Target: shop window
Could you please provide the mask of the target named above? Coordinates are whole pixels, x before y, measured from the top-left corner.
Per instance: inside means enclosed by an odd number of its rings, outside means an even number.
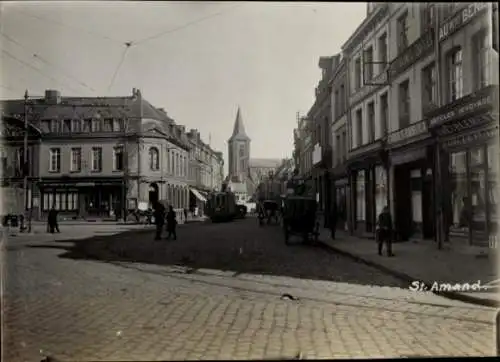
[[[450,234],[457,233],[455,232],[463,233],[468,230],[470,223],[470,218],[468,208],[467,166],[466,151],[462,151],[450,154],[449,171],[449,179],[451,191],[451,217]]]
[[[498,212],[498,203],[499,193],[498,189],[499,187],[498,183],[499,159],[499,150],[498,145],[489,145],[487,149],[487,157],[488,187],[487,189],[488,193],[487,197],[489,213],[488,219],[490,235],[497,235],[498,229],[498,223],[499,219]]]
[[[470,161],[469,165],[470,173],[471,201],[471,222],[469,226],[473,229],[473,239],[480,241],[487,240],[485,233],[486,229],[486,177],[485,168],[486,164],[485,149],[482,147],[478,147],[470,150]]]
[[[382,166],[377,166],[375,169],[375,181],[376,185],[375,192],[375,198],[376,216],[378,217],[382,211],[383,207],[387,205],[388,190],[387,189],[387,174],[385,168]]]
[[[448,72],[448,78],[449,82],[448,87],[448,101],[453,102],[463,96],[463,75],[462,52],[462,48],[456,48],[449,52],[447,58]]]
[[[358,174],[356,182],[356,219],[358,222],[365,221],[366,217],[366,211],[365,188],[365,174],[364,170],[360,170],[362,171],[358,171]]]

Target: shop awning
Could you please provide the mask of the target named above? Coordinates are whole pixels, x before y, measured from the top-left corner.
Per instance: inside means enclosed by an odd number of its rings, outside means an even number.
[[[194,194],[197,199],[203,202],[206,202],[207,201],[205,197],[197,190],[193,188],[190,188],[190,191]]]

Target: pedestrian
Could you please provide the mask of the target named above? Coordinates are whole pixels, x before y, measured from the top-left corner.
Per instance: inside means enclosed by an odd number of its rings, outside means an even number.
[[[178,239],[177,238],[176,233],[176,224],[177,226],[176,214],[173,208],[170,204],[169,209],[169,210],[166,217],[167,221],[167,232],[168,232],[167,236],[167,240],[169,240],[172,235],[174,240]]]
[[[155,240],[161,240],[161,236],[165,220],[165,208],[161,203],[157,202],[156,202],[153,207],[154,207],[153,216],[154,216],[154,220],[156,227]]]
[[[331,233],[331,239],[334,240],[335,240],[335,236],[337,224],[337,211],[336,206],[337,205],[333,204],[330,209],[329,221],[329,225]]]
[[[60,230],[58,226],[58,219],[57,221],[58,212],[55,207],[55,205],[53,205],[48,214],[48,228],[50,233],[54,233],[55,232],[60,233]]]
[[[378,228],[376,232],[376,237],[378,245],[378,254],[382,255],[383,245],[385,242],[386,246],[387,256],[391,257],[394,256],[392,249],[392,239],[393,233],[392,222],[392,218],[388,206],[385,206],[381,212],[378,217]]]
[[[184,218],[186,222],[188,217],[188,212],[187,208],[184,208]]]

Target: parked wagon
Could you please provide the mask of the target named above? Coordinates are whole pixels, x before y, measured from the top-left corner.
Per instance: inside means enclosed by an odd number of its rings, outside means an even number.
[[[285,244],[290,245],[290,237],[294,235],[301,237],[304,243],[317,242],[319,234],[319,223],[316,216],[317,210],[317,203],[314,198],[301,196],[290,196],[284,199],[283,221],[283,225]]]

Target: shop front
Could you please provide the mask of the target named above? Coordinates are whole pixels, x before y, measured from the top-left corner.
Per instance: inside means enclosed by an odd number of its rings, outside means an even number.
[[[496,104],[498,97],[498,87],[490,86],[478,92],[466,96],[436,111],[429,119],[429,127],[436,136],[439,149],[436,159],[441,173],[439,188],[444,191],[437,202],[443,213],[442,223],[446,240],[463,239],[474,245],[488,245],[489,240],[496,235],[498,227],[498,187],[497,180],[499,164],[499,155],[498,140],[499,136],[498,123],[498,109]]]
[[[38,183],[40,190],[40,206],[43,216],[47,214],[49,210],[53,207],[58,210],[61,216],[66,217],[84,218],[89,217],[114,217],[117,212],[120,212],[123,198],[123,185],[121,177],[116,179],[96,180],[72,179],[42,180]]]
[[[393,217],[397,240],[405,241],[411,238],[428,239],[434,239],[435,235],[434,190],[434,142],[429,132],[426,120],[422,120],[388,135],[387,140],[387,147],[389,155],[391,182],[391,212]]]
[[[380,140],[370,144],[354,150],[349,153],[349,157],[347,161],[347,166],[351,196],[350,206],[351,232],[352,233],[364,236],[369,233],[371,237],[375,233],[376,227],[377,211],[382,209],[387,203],[387,189],[388,191],[386,156],[383,143]]]

